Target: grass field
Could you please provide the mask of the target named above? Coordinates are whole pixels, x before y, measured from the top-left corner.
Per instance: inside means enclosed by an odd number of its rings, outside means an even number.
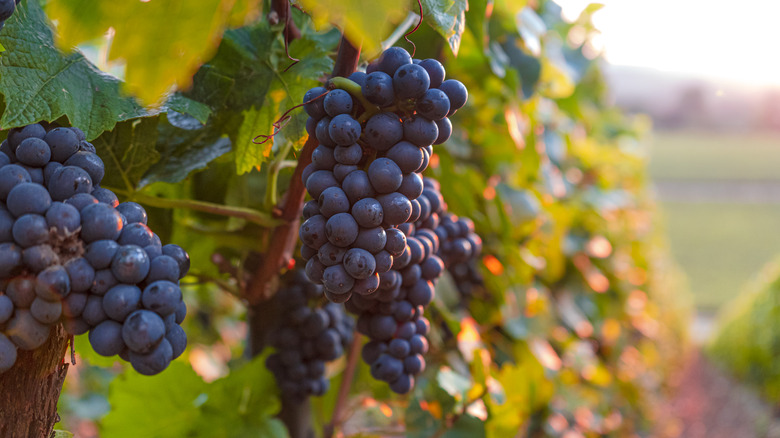
[[[687,275],[697,306],[703,309],[715,310],[738,293],[746,281],[780,252],[780,235],[777,231],[780,223],[780,205],[755,204],[661,203],[666,219],[672,253]]]
[[[671,248],[674,257],[688,276],[689,284],[699,308],[715,310],[739,293],[744,283],[766,263],[780,253],[780,203],[759,203],[721,202],[708,197],[708,201],[693,199],[683,202],[666,202],[660,198],[660,205],[665,215]],[[651,154],[651,174],[654,180],[683,185],[687,182],[713,181],[780,180],[780,135],[766,134],[739,135],[686,132],[655,133]]]
[[[650,169],[652,175],[656,179],[704,180],[713,179],[752,180],[780,180],[780,133],[755,133],[749,134],[673,131],[671,132],[656,132],[652,141]]]

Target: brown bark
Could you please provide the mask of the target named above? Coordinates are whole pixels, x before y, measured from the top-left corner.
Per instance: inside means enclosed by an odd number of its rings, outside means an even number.
[[[359,45],[357,47],[350,43],[346,37],[342,37],[338,51],[337,57],[333,72],[333,76],[338,76],[347,77],[356,71],[359,61],[361,49]]]
[[[312,427],[310,402],[308,397],[302,399],[290,399],[285,394],[281,394],[282,404],[282,408],[277,417],[286,425],[290,438],[315,438],[314,430]]]
[[[68,337],[62,325],[58,324],[52,328],[51,335],[44,345],[34,351],[25,351],[19,350],[16,364],[8,371],[0,375],[0,438],[46,438],[51,436],[55,423],[60,420],[57,411],[57,404],[69,364],[62,362],[67,349]]]

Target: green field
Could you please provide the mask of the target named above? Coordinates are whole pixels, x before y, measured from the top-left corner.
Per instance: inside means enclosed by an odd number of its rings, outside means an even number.
[[[780,180],[780,133],[752,133],[748,134],[681,131],[655,132],[652,140],[650,170],[652,176],[656,179],[707,180],[715,179],[750,180]]]
[[[719,202],[710,198],[708,201],[693,199],[683,202],[669,202],[661,199],[659,204],[665,217],[672,252],[674,257],[688,276],[689,284],[699,308],[715,310],[740,291],[744,283],[766,263],[780,253],[780,203],[761,203]],[[780,135],[766,134],[739,135],[686,132],[664,132],[655,134],[651,152],[651,174],[656,182],[677,183],[733,180],[737,181],[780,179]]]
[[[777,229],[780,222],[780,205],[754,204],[660,203],[667,221],[667,228],[673,256],[686,273],[698,307],[714,310],[729,300],[742,289],[743,284],[780,251],[780,234]]]

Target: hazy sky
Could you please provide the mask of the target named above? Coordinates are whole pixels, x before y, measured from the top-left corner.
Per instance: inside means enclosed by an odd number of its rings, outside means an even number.
[[[733,80],[745,83],[780,85],[780,50],[780,0],[606,0],[598,1],[576,0],[557,0],[567,17],[576,17],[588,3],[600,3],[605,5],[594,17],[594,22],[601,31],[606,57],[611,63],[649,67],[664,70]]]

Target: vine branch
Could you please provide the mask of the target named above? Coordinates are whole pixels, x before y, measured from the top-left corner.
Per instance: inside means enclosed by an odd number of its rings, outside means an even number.
[[[356,71],[359,62],[360,54],[360,46],[355,47],[347,38],[342,36],[341,42],[339,46],[337,57],[332,76],[338,76],[347,77]]]
[[[129,191],[120,189],[111,188],[111,190],[128,198],[131,200],[154,207],[165,208],[179,208],[226,216],[241,218],[264,227],[272,227],[279,224],[279,220],[274,218],[270,214],[247,208],[229,206],[220,204],[189,199],[182,199],[162,198]]]
[[[355,330],[346,365],[342,378],[336,402],[330,423],[325,426],[323,432],[324,438],[332,438],[336,429],[343,421],[342,414],[346,405],[354,375],[357,368],[357,363],[360,357],[361,345],[361,335]]]
[[[289,42],[294,39],[298,39],[302,36],[300,31],[292,20],[291,8],[289,0],[271,0],[271,8],[268,17],[269,22],[273,25],[280,23],[284,23],[284,27],[283,31],[285,51],[286,55],[293,62],[283,71],[286,71],[299,62],[300,60],[291,56],[289,52]]]

